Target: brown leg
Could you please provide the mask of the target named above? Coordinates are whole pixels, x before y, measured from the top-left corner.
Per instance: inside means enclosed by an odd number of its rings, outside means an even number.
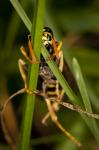
[[[50,117],[50,113],[48,112],[44,117],[42,120],[42,124],[47,125],[47,122]],[[52,108],[55,112],[58,111],[59,107],[58,108],[58,103],[54,102],[51,106]]]
[[[28,44],[29,50],[31,57],[32,63],[37,63],[37,60],[32,46],[31,37],[32,36],[28,35]]]
[[[42,120],[42,123],[45,125],[47,125],[47,120],[49,119],[50,115],[49,111],[44,117]],[[53,101],[52,107],[55,112],[59,110],[59,104],[58,103]],[[59,103],[62,99],[64,94],[64,90],[62,90],[60,94],[59,92],[59,97],[58,101]],[[59,90],[58,89],[58,91],[59,91]]]
[[[62,41],[60,41],[58,47],[57,46],[58,51],[61,49],[62,45]]]
[[[54,50],[56,58],[58,56],[56,55],[60,52],[58,51],[62,51],[60,50],[62,46],[62,42],[57,42],[53,37],[52,42],[52,43]]]
[[[54,50],[55,55],[57,58],[57,55],[59,51],[58,51],[55,39],[52,39],[52,43]]]
[[[50,116],[52,120],[57,126],[59,128],[60,128],[61,131],[71,140],[77,144],[77,146],[81,147],[82,146],[80,142],[68,132],[65,130],[58,120],[58,119],[55,113],[52,108],[51,103],[49,99],[45,99],[47,105],[50,115]]]
[[[9,101],[15,97],[16,96],[20,94],[22,94],[26,92],[29,94],[35,94],[41,96],[43,96],[43,93],[37,90],[33,91],[29,90],[28,87],[27,76],[28,70],[26,68],[26,63],[21,59],[19,59],[18,62],[19,70],[21,75],[24,82],[24,88],[21,89],[16,92],[9,97],[5,102],[2,108],[1,109],[1,114],[3,114],[3,112],[4,112],[7,105]]]
[[[22,53],[28,61],[32,64],[39,63],[39,61],[37,61],[34,51],[32,45],[31,41],[31,37],[32,36],[28,35],[28,48],[29,56],[27,53],[24,47],[22,46],[21,45],[20,49]]]
[[[30,90],[28,86],[27,75],[28,71],[27,73],[28,69],[27,71],[25,67],[26,65],[26,63],[21,59],[19,59],[18,62],[20,73],[24,82],[24,89],[27,93],[31,95],[31,94],[35,94],[43,97],[43,93],[40,91],[36,90],[34,91]]]
[[[43,96],[43,93],[37,90],[36,91],[32,91],[28,89],[27,75],[27,71],[28,71],[26,68],[26,63],[21,59],[19,59],[18,62],[19,70],[21,75],[24,82],[24,88],[21,89],[16,92],[9,97],[5,102],[3,106],[0,111],[2,125],[4,126],[3,117],[4,112],[8,103],[10,103],[8,102],[12,100],[10,99],[12,99],[16,96],[20,94],[22,94],[26,92],[30,94],[35,94],[41,96]]]
[[[19,70],[22,78],[24,82],[24,86],[26,90],[28,87],[27,78],[27,74],[28,70],[25,69],[25,67],[26,63],[21,59],[19,59],[18,62]]]
[[[22,59],[19,59],[18,63],[20,72],[21,75],[25,85],[24,88],[21,89],[16,92],[9,97],[5,102],[1,110],[1,114],[3,114],[8,103],[11,99],[18,95],[26,92],[27,86],[27,79],[26,72],[24,68],[25,63],[24,62]]]
[[[59,51],[58,56],[60,58],[59,65],[59,69],[62,73],[63,71],[64,62],[63,57],[63,52],[61,51]]]
[[[22,53],[28,61],[32,64],[32,62],[25,49],[22,45],[20,48],[20,49]]]
[[[32,46],[31,37],[32,36],[28,35],[28,46],[29,56],[27,53],[24,47],[22,46],[21,45],[20,49],[22,53],[28,61],[32,64],[46,63],[39,60],[37,60],[37,59]],[[53,58],[55,57],[51,56],[45,59],[47,60],[44,61],[48,61],[53,60]]]

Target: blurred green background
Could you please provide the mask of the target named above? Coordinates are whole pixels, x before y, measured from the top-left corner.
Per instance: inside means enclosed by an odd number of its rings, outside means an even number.
[[[99,0],[74,0],[76,1],[70,0],[46,0],[45,26],[51,27],[57,40],[63,41],[63,48],[64,56],[67,60],[67,61],[71,66],[72,57],[76,57],[81,67],[83,73],[86,80],[87,89],[94,111],[99,114],[99,41]],[[19,71],[17,62],[20,57],[24,58],[20,51],[20,45],[27,45],[27,36],[29,33],[25,26],[19,17],[9,1],[1,0],[0,3],[0,65],[0,98],[1,106],[6,98],[10,95],[22,87],[23,87],[23,83]],[[31,142],[32,148],[37,150],[41,149],[58,150],[78,150],[77,146],[63,135],[59,129],[49,120],[47,127],[42,125],[41,121],[43,117],[46,113],[47,109],[44,101],[36,100],[33,125],[31,136]],[[58,113],[59,119],[63,126],[71,133],[80,140],[84,147],[81,149],[88,150],[98,150],[99,146],[96,142],[91,132],[79,114],[63,108],[61,107]],[[9,130],[13,129],[12,136],[16,139],[18,132],[20,128],[22,117],[23,107],[25,95],[17,96],[13,102],[13,107],[11,103],[8,109],[8,113],[5,113],[6,122],[10,129]],[[32,0],[21,0],[20,2],[25,11],[30,19],[31,21],[33,17],[34,1]],[[8,148],[1,126],[0,133],[0,149],[8,149]],[[97,121],[98,126],[99,125],[99,121]],[[11,124],[9,122],[15,122]]]

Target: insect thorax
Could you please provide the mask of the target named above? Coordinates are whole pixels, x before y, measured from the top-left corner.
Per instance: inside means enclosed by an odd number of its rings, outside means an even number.
[[[55,77],[54,76],[54,75],[51,70],[48,66],[47,64],[41,64],[39,68],[39,74],[43,80],[49,80]]]
[[[45,80],[56,79],[56,78],[51,70],[48,65],[43,56],[41,55],[40,61],[41,61],[39,68],[39,74],[43,80]],[[56,64],[59,65],[59,61],[61,61],[55,57],[53,59]]]
[[[59,83],[51,70],[47,64],[48,63],[41,63],[39,69],[39,74],[40,76],[43,80],[42,85],[42,89],[45,96],[46,97],[50,100],[50,99],[54,99],[53,100],[59,97],[60,93],[62,89]]]

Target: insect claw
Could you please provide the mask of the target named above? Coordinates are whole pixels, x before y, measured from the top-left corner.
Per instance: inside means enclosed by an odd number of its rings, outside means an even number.
[[[43,120],[42,119],[42,124],[46,126],[48,126],[48,123]]]
[[[31,40],[31,35],[29,33],[28,38],[28,40]]]

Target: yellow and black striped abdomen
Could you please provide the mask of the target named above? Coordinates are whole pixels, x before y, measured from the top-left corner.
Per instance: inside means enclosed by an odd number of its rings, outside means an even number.
[[[54,83],[50,83],[52,84],[47,85],[46,90],[46,94],[49,99],[52,98],[50,99],[54,98],[53,99],[57,97],[56,88],[56,84]]]

